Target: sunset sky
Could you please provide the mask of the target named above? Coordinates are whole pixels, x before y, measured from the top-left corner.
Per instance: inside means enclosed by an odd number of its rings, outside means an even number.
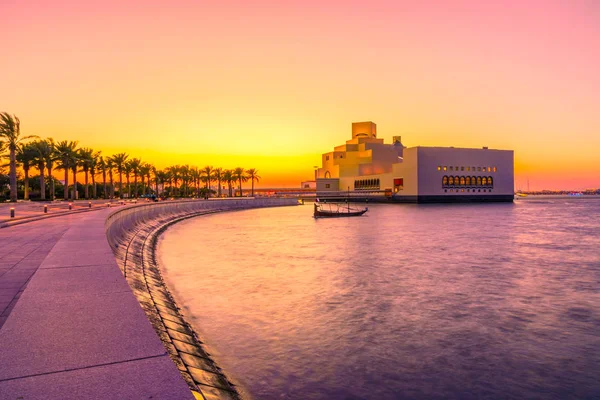
[[[376,121],[379,136],[390,142],[392,135],[402,135],[405,145],[480,147],[515,149],[516,188],[543,189],[600,187],[600,2],[592,0],[540,1],[284,1],[177,1],[78,1],[0,0],[0,36],[2,44],[0,110],[16,114],[22,120],[22,133],[74,140],[108,154],[124,151],[161,167],[180,164],[259,168],[262,187],[299,187],[300,181],[313,178],[313,166],[320,164],[320,154],[349,139],[351,121]]]

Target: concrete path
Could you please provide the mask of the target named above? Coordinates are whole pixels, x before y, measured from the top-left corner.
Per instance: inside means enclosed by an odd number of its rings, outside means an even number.
[[[0,399],[105,399],[109,398],[130,399],[193,399],[191,392],[154,331],[120,271],[105,236],[104,222],[111,208],[94,212],[75,214],[0,229],[0,290],[4,290],[0,302],[4,315],[0,333]]]
[[[22,225],[13,228],[0,230],[0,328],[1,328],[32,275],[33,275],[52,248],[69,227],[71,223],[71,218],[67,217],[61,219],[60,223],[56,222],[42,221],[28,226]]]

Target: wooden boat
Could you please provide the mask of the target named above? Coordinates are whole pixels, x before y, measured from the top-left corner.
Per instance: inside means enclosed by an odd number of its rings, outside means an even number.
[[[361,210],[359,209],[351,208],[348,203],[345,205],[337,203],[314,203],[314,218],[327,218],[361,216],[368,211],[368,207]]]

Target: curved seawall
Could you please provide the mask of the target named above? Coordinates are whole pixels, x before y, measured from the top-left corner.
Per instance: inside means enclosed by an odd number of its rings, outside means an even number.
[[[163,280],[154,255],[155,244],[159,236],[169,226],[182,220],[211,213],[266,207],[290,206],[299,204],[296,199],[220,199],[214,200],[182,201],[145,204],[118,210],[109,215],[105,223],[107,239],[116,256],[118,264],[132,290],[181,375],[197,398],[210,399],[237,399],[241,398],[238,390],[227,378],[204,348],[200,339],[178,307]]]

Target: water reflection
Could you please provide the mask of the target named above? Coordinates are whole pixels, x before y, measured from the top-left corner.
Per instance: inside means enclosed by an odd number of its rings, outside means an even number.
[[[448,206],[371,205],[368,217],[328,220],[313,220],[310,206],[246,211],[198,218],[174,226],[161,240],[159,250],[169,284],[224,368],[257,399],[524,398],[575,398],[600,396],[597,372],[600,366],[600,252],[600,219],[600,201],[560,200],[526,201],[513,204]]]

